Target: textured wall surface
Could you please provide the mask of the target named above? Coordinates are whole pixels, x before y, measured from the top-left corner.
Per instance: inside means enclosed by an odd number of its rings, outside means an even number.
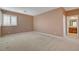
[[[40,15],[34,17],[34,29],[37,31],[43,32],[55,35],[62,36],[63,36],[63,19],[64,9],[63,8],[59,8],[51,11],[49,11]]]

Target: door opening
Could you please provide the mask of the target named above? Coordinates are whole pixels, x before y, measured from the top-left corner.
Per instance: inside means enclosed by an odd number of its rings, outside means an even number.
[[[67,16],[67,36],[70,37],[77,37],[78,35],[78,16]]]

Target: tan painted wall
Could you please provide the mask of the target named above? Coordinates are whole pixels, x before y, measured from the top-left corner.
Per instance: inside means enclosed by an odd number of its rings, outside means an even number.
[[[0,38],[1,36],[1,30],[2,18],[2,12],[0,10]]]
[[[5,13],[11,15],[16,15],[18,18],[18,25],[13,27],[14,26],[6,26],[2,27],[2,35],[13,34],[13,33],[26,32],[34,30],[33,29],[33,16],[26,15],[13,12],[12,12],[8,11],[10,12]]]
[[[78,39],[79,37],[79,19],[78,21]]]
[[[0,27],[0,37],[1,35],[1,25]]]
[[[66,11],[66,15],[68,16],[73,15],[79,15],[79,9],[73,9],[75,10]]]
[[[55,35],[62,36],[63,36],[63,19],[64,9],[63,8],[59,8],[51,11],[49,11],[40,15],[34,17],[34,30],[41,32],[43,32]]]

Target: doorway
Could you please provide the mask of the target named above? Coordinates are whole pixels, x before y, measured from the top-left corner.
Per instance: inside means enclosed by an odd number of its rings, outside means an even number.
[[[67,36],[70,37],[78,37],[78,16],[67,16]]]

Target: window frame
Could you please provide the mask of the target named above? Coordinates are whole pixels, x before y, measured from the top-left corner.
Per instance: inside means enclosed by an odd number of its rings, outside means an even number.
[[[3,21],[2,22],[3,26],[13,26],[17,26],[18,24],[18,17],[14,15],[3,14]],[[10,23],[9,25],[8,24],[4,25],[4,20],[5,22],[4,17],[6,15],[10,17]],[[16,24],[17,25],[13,24],[15,25],[12,25],[12,18],[11,20],[12,17],[16,17]]]

